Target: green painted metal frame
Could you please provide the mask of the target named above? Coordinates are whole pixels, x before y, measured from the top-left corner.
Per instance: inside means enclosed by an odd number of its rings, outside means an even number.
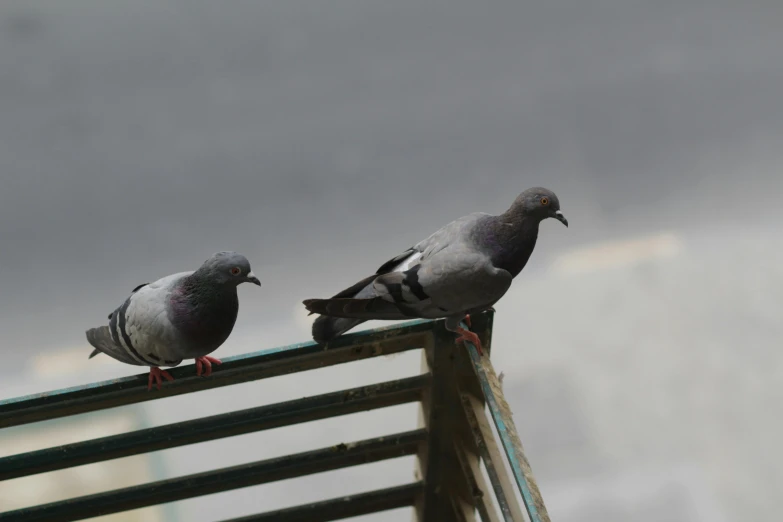
[[[0,514],[0,520],[11,522],[67,522],[89,518],[221,492],[333,470],[414,454],[427,435],[423,429],[415,431],[333,446],[320,449],[192,475],[61,501]]]
[[[475,370],[491,415],[499,435],[531,522],[551,522],[539,489],[526,456],[512,416],[512,411],[505,399],[500,382],[488,360],[479,355],[475,345],[466,341],[466,346]],[[468,326],[463,323],[463,328]]]
[[[509,409],[487,356],[481,358],[472,343],[464,344],[473,369],[471,394],[461,389],[443,394],[443,358],[422,375],[167,425],[0,458],[0,481],[289,425],[406,403],[452,400],[449,411],[456,412],[476,440],[470,444],[485,463],[504,521],[522,522],[521,515],[490,433],[483,418],[483,400],[487,403],[531,522],[550,522],[520,442]],[[304,343],[227,358],[208,380],[195,376],[193,365],[170,370],[175,378],[156,393],[146,391],[146,374],[0,401],[0,428],[23,425],[282,375],[421,348],[431,349],[451,341],[440,321],[415,321],[399,325],[346,335],[329,344],[328,349],[314,343]],[[453,445],[439,433],[438,424],[422,429],[172,479],[1,513],[0,521],[71,521],[113,513],[407,455],[422,454],[422,448],[434,443],[438,450]],[[475,459],[455,444],[457,463],[444,462],[437,451],[427,453],[432,468],[420,482],[245,517],[226,522],[269,521],[328,521],[433,501],[433,488],[440,488],[444,464],[462,473],[475,496],[471,499],[452,497],[452,511],[457,520],[472,520],[474,508],[485,522],[495,522],[498,518],[490,501],[482,496],[486,488]],[[493,315],[491,311],[473,319],[482,331],[482,342],[490,341]],[[430,505],[423,513],[435,513]]]
[[[373,409],[418,401],[422,391],[430,382],[429,374],[419,376],[351,389],[295,400],[177,423],[51,448],[0,458],[0,481],[165,449],[254,432]]]

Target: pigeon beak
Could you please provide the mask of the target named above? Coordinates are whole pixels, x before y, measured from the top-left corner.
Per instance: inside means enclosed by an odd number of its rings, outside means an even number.
[[[556,210],[554,214],[555,219],[559,220],[562,223],[567,227],[568,227],[568,221],[560,210]]]
[[[246,279],[247,281],[252,283],[258,286],[262,286],[260,281],[255,275],[252,271],[247,274]]]

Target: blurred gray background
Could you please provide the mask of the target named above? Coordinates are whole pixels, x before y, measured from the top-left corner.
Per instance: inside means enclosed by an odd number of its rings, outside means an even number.
[[[556,522],[778,521],[776,496],[783,490],[783,353],[783,241],[777,225],[783,191],[783,4],[688,0],[658,2],[557,0],[535,1],[288,0],[279,2],[186,0],[5,0],[0,6],[0,305],[2,398],[139,372],[103,357],[89,361],[84,329],[100,324],[137,284],[197,266],[214,251],[232,248],[247,255],[265,286],[240,289],[241,311],[234,335],[216,355],[223,356],[305,340],[310,334],[301,299],[331,295],[452,219],[472,211],[501,212],[528,186],[543,185],[557,192],[571,227],[545,222],[532,260],[498,308],[493,356],[552,517]],[[130,461],[0,484],[0,507],[15,507],[269,457],[414,427],[417,410],[407,406],[302,426],[162,452],[135,462],[141,472],[133,476]],[[161,401],[102,423],[85,419],[74,425],[73,440],[329,391],[418,372],[418,356],[401,356]],[[406,459],[269,486],[246,489],[107,520],[216,520],[411,480],[412,461]],[[0,454],[61,442],[67,430],[42,431],[0,433]],[[410,520],[402,510],[361,520]]]

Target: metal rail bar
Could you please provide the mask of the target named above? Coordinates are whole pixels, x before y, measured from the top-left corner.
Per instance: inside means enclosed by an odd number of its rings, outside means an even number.
[[[421,400],[421,391],[430,383],[430,376],[428,374],[361,387],[254,408],[146,429],[0,458],[0,481],[165,449],[332,417]]]
[[[187,476],[26,508],[0,514],[0,522],[70,522],[200,496],[332,470],[415,454],[420,444],[426,440],[426,430],[417,430],[315,450]]]
[[[422,481],[411,484],[347,496],[310,504],[283,509],[265,513],[227,520],[222,522],[327,522],[405,507],[412,506],[417,495],[421,493],[423,486]]]
[[[329,343],[328,349],[315,343],[303,343],[226,358],[209,378],[196,377],[194,365],[176,368],[170,371],[175,380],[164,384],[162,390],[148,391],[146,387],[147,378],[144,374],[0,401],[0,428],[15,426],[152,400],[251,381],[420,348],[424,345],[433,327],[432,321],[413,321],[399,326],[376,329],[369,333],[359,333],[343,336]]]

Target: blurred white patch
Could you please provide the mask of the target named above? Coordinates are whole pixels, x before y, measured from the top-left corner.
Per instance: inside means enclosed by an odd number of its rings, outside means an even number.
[[[313,321],[319,316],[316,314],[310,315],[310,312],[306,309],[302,303],[297,303],[294,310],[293,315],[294,322],[298,329],[300,329],[309,339],[309,336]]]
[[[89,359],[89,355],[92,350],[91,346],[87,345],[83,347],[66,349],[52,350],[36,355],[30,363],[31,372],[37,377],[51,377],[78,373],[83,371],[91,366],[107,364],[115,360],[107,356],[97,356],[93,359]]]
[[[554,262],[552,268],[554,272],[560,275],[575,275],[587,273],[599,270],[613,269],[630,266],[646,261],[656,259],[669,259],[678,256],[683,248],[682,238],[676,234],[667,232],[648,237],[621,241],[608,242],[572,251],[558,257]]]

